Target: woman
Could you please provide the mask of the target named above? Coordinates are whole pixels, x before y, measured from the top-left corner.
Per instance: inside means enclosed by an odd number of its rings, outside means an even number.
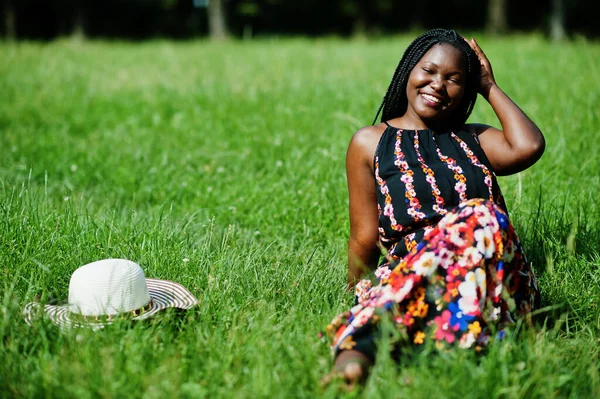
[[[478,349],[487,343],[493,331],[498,331],[531,311],[540,300],[535,277],[526,259],[507,215],[506,207],[495,176],[517,173],[534,164],[543,154],[545,143],[541,131],[496,84],[489,61],[474,39],[466,40],[453,30],[435,29],[421,35],[409,45],[400,61],[375,119],[382,113],[381,123],[359,129],[349,143],[346,164],[349,194],[350,232],[348,248],[348,284],[355,289],[357,304],[349,311],[337,316],[327,328],[335,358],[334,370],[325,379],[341,375],[350,386],[364,379],[375,360],[376,344],[382,317],[388,317],[403,338],[395,343],[395,353],[400,353],[403,347],[423,345],[429,341],[441,348],[457,346]],[[466,123],[479,93],[490,104],[500,123],[501,129],[481,124]],[[361,279],[367,271],[373,271],[377,279],[376,283]],[[386,256],[378,266],[382,248]]]

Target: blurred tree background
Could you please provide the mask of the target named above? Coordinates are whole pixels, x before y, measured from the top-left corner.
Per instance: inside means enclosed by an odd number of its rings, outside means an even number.
[[[420,0],[412,1],[388,0],[129,0],[2,0],[1,28],[6,39],[48,40],[66,36],[95,38],[146,39],[159,37],[180,39],[204,37],[220,40],[228,37],[247,38],[256,36],[297,35],[320,36],[324,35],[353,36],[386,34],[435,27],[451,27],[463,30],[484,30],[491,34],[504,34],[514,32],[540,32],[555,40],[561,40],[576,35],[597,38],[600,28],[595,19],[593,0],[539,0],[530,2],[519,0]]]

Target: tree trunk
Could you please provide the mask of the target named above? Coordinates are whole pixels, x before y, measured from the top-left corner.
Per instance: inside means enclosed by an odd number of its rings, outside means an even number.
[[[358,37],[364,37],[367,35],[368,27],[368,7],[367,0],[357,0],[355,4],[356,4],[356,12],[355,21],[352,28],[353,32],[353,36]]]
[[[71,38],[75,40],[83,40],[85,37],[85,15],[81,5],[78,5],[74,11],[74,22],[73,29],[71,34]]]
[[[492,35],[497,35],[506,32],[508,28],[507,19],[507,0],[488,0],[488,9],[486,25],[486,32]]]
[[[209,0],[208,7],[208,16],[209,32],[209,36],[212,40],[216,40],[218,41],[226,39],[228,35],[228,33],[224,3],[225,0]]]
[[[550,21],[550,36],[553,41],[561,41],[566,38],[565,19],[565,13],[564,0],[552,0],[552,9]]]
[[[7,40],[12,40],[16,39],[16,14],[15,9],[13,5],[12,0],[4,0],[3,3],[4,12],[4,16],[5,36]]]

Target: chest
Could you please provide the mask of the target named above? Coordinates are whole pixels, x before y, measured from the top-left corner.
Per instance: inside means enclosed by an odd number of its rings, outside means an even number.
[[[376,176],[379,188],[380,202],[393,202],[395,209],[415,209],[407,214],[441,214],[446,209],[458,205],[461,201],[472,198],[492,198],[495,180],[489,163],[475,136],[467,132],[438,134],[430,131],[412,131],[397,130],[385,132],[376,152],[375,162]],[[402,211],[399,216],[406,213]]]

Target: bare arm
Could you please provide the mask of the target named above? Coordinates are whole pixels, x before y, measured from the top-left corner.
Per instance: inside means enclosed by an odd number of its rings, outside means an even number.
[[[481,65],[481,71],[480,94],[488,101],[498,118],[502,128],[501,130],[483,124],[473,124],[469,125],[479,136],[482,148],[498,175],[507,175],[519,172],[534,164],[543,154],[545,147],[545,142],[543,134],[535,124],[496,84],[489,61],[475,40],[471,39],[469,43],[480,59]]]
[[[346,168],[349,198],[350,234],[348,245],[348,288],[352,289],[365,272],[376,268],[380,253],[377,246],[378,240],[378,216],[376,194],[376,188],[373,167],[373,159],[378,140],[382,133],[382,128],[370,126],[359,130],[354,135],[350,143],[346,156]]]

